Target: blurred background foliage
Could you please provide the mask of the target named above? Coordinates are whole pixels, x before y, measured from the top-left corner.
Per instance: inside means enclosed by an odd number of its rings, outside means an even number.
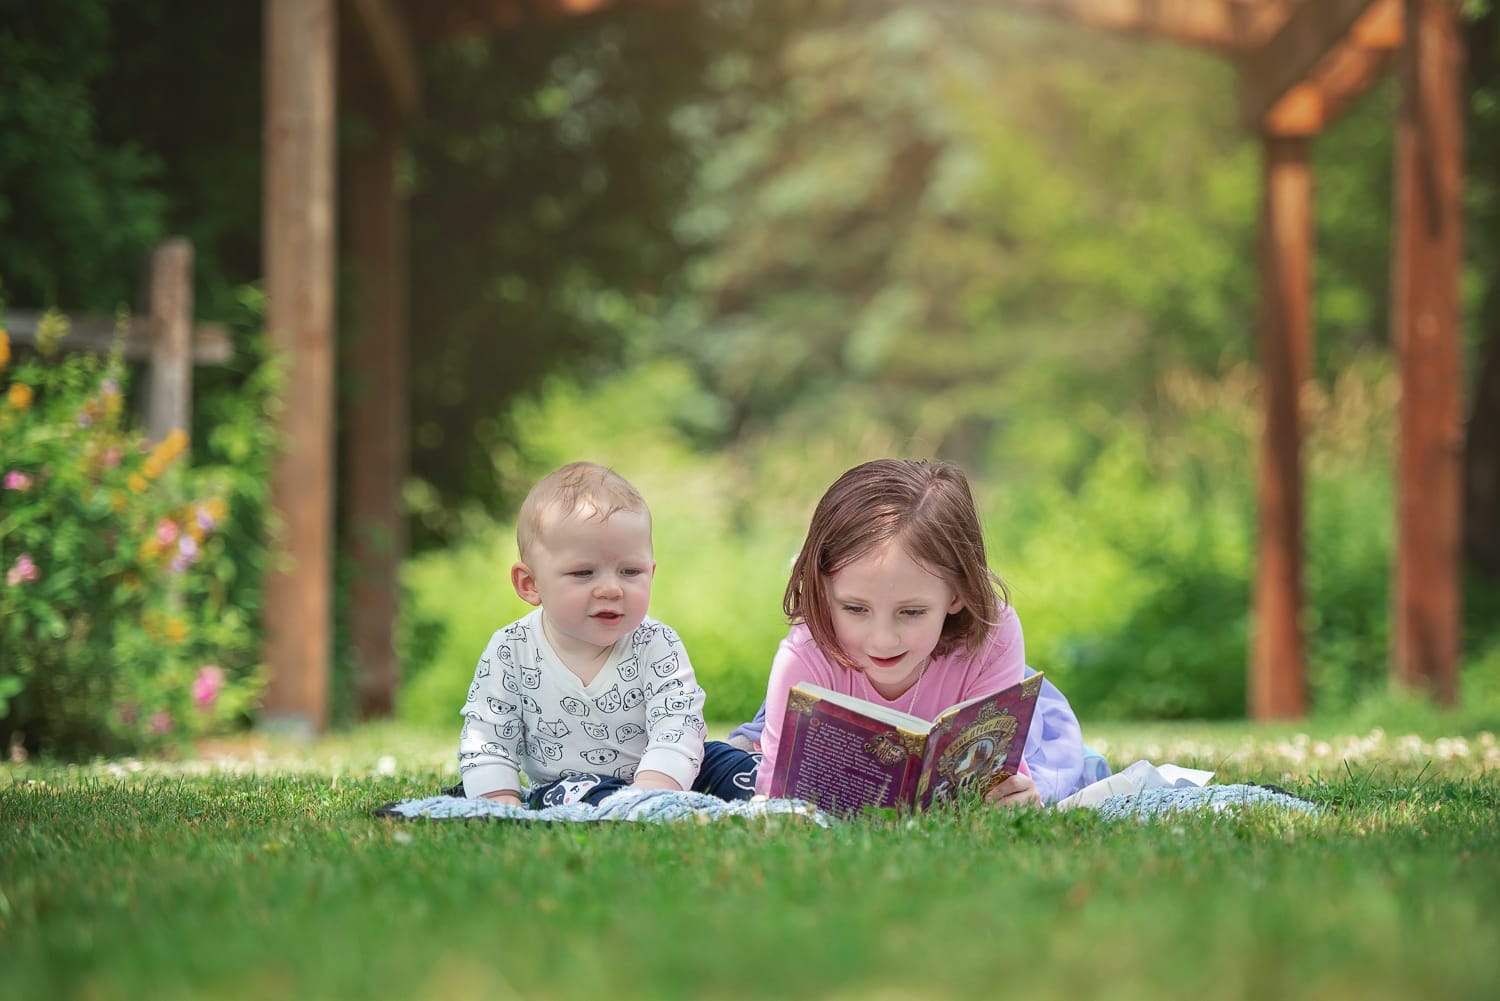
[[[508,586],[515,504],[535,477],[574,457],[609,462],[638,484],[654,507],[659,566],[652,611],[682,632],[720,719],[753,713],[778,639],[786,570],[818,495],[844,468],[876,455],[942,456],[968,468],[985,515],[993,557],[1026,625],[1030,654],[1089,717],[1221,717],[1243,715],[1260,393],[1254,347],[1260,146],[1237,127],[1232,67],[1204,54],[964,2],[920,5],[884,0],[706,0],[532,24],[424,52],[424,103],[403,172],[412,218],[412,475],[407,492],[416,549],[405,578],[403,715],[446,726],[488,632],[522,610]],[[107,309],[129,298],[145,249],[164,232],[186,232],[198,246],[200,315],[230,311],[258,275],[259,5],[0,0],[0,266],[12,303]],[[1382,82],[1316,141],[1316,382],[1308,388],[1308,621],[1312,683],[1319,712],[1341,712],[1384,697],[1393,509],[1392,447],[1397,386],[1388,341],[1393,89]],[[1493,5],[1471,2],[1466,30],[1470,69],[1466,380],[1475,387],[1469,469],[1492,469],[1497,368],[1500,98]],[[1464,704],[1477,719],[1500,720],[1500,543],[1470,509],[1473,569],[1466,595]],[[218,372],[198,392],[230,391],[239,375]]]

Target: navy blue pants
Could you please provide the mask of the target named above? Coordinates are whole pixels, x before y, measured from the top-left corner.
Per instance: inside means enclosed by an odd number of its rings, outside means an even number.
[[[706,793],[728,801],[749,799],[753,795],[756,776],[761,756],[757,753],[750,753],[721,741],[707,741],[704,748],[704,758],[697,778],[690,789],[695,792]],[[528,806],[533,809],[562,804],[569,799],[595,805],[607,795],[631,785],[630,781],[610,775],[582,774],[529,789],[524,798]],[[465,797],[463,783],[442,789],[443,795]]]
[[[697,778],[690,789],[695,792],[706,793],[728,801],[749,799],[753,794],[760,755],[747,752],[721,741],[707,741],[704,747],[704,758]],[[584,774],[561,779],[530,789],[525,797],[528,806],[533,809],[580,801],[595,805],[611,793],[630,786],[632,782],[610,775]]]

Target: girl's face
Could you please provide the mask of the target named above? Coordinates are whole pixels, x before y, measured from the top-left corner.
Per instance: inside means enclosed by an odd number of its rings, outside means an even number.
[[[914,685],[941,636],[946,617],[963,606],[954,588],[911,558],[899,541],[891,540],[827,576],[825,584],[837,642],[885,698],[894,699]]]

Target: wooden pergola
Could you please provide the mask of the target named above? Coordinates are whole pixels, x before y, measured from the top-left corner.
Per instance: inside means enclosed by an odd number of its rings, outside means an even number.
[[[1456,4],[1450,0],[997,0],[997,5],[1046,13],[1087,25],[1206,48],[1235,62],[1243,126],[1260,137],[1264,155],[1258,332],[1264,376],[1265,424],[1259,472],[1260,521],[1249,688],[1250,713],[1257,719],[1298,717],[1308,710],[1303,629],[1303,421],[1297,398],[1311,371],[1313,228],[1312,139],[1393,63],[1401,88],[1396,147],[1393,340],[1399,356],[1401,387],[1391,674],[1399,682],[1454,703],[1459,652],[1461,400],[1459,338],[1463,155]],[[278,566],[264,590],[269,681],[263,717],[267,725],[310,734],[326,725],[331,644],[336,375],[357,388],[346,414],[347,507],[355,568],[349,615],[358,668],[356,703],[362,718],[390,713],[398,678],[394,636],[405,534],[399,489],[406,472],[406,219],[395,181],[405,129],[420,107],[419,50],[444,35],[499,29],[530,18],[580,15],[611,5],[602,0],[265,0],[264,249],[269,328],[274,344],[290,358],[282,423],[290,443],[272,471],[272,500],[281,520]],[[336,216],[340,181],[347,187],[346,247],[351,257],[357,340],[336,373],[334,335]],[[355,104],[374,132],[336,164],[335,113],[340,98]]]

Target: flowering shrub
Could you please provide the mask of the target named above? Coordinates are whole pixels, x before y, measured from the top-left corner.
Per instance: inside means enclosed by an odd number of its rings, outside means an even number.
[[[123,386],[127,373],[119,355],[53,357],[67,322],[49,315],[38,337],[39,358],[12,366],[10,342],[0,330],[0,644],[0,735],[10,744],[66,755],[158,748],[232,725],[252,706],[260,686],[255,610],[236,600],[238,572],[224,538],[236,483],[232,470],[188,467],[186,432],[177,429],[152,447],[126,419]]]

